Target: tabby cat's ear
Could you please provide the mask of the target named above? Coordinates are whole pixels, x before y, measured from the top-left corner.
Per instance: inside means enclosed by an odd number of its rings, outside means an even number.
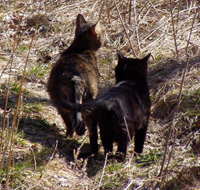
[[[124,59],[124,57],[118,49],[117,51],[118,59],[119,61]]]
[[[79,30],[82,26],[83,25],[87,23],[82,14],[78,14],[77,18],[76,19],[76,32],[80,31]]]
[[[93,25],[91,29],[90,29],[94,37],[95,36],[98,34],[101,34],[103,30],[103,28],[101,24],[99,23],[101,22],[97,22],[97,23]]]

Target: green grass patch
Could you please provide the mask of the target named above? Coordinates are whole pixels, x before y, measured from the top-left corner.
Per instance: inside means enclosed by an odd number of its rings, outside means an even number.
[[[0,55],[0,60],[7,61],[8,59],[2,55]]]
[[[52,67],[48,66],[40,64],[41,65],[37,65],[30,68],[26,73],[26,75],[30,77],[39,79],[43,77],[48,74],[51,68]]]
[[[29,49],[28,46],[24,45],[22,45],[18,47],[17,50],[23,51],[27,51]]]
[[[41,103],[36,102],[32,103],[27,103],[23,105],[23,113],[26,114],[34,113],[38,113],[42,111],[42,108],[44,104],[45,103]]]
[[[129,170],[130,168],[125,165],[123,164],[125,163],[120,163],[115,160],[111,161],[108,161],[107,165],[105,169],[105,173],[103,177],[102,184],[102,188],[105,189],[123,189],[124,183],[125,185],[128,180],[130,171]]]
[[[10,91],[15,94],[19,94],[21,86],[21,85],[20,81],[16,81],[10,84]],[[2,84],[1,84],[0,88],[5,92],[7,91],[8,87],[8,83],[6,82]],[[23,93],[26,94],[29,92],[24,88],[22,88]]]
[[[151,149],[149,154],[140,155],[139,154],[135,160],[137,164],[138,168],[139,167],[149,166],[149,165],[157,163],[159,160],[163,158],[163,153],[158,152],[156,149],[153,149],[152,151]]]
[[[160,55],[157,55],[155,58],[155,60],[159,61],[163,59],[162,58]]]
[[[53,151],[53,149],[51,148],[44,148],[40,151],[38,151],[34,149],[34,156],[31,150],[28,154],[21,153],[23,154],[20,155],[15,153],[16,157],[12,158],[12,162],[10,167],[9,170],[9,183],[13,185],[14,188],[18,187],[18,186],[23,184],[26,183],[26,179],[29,178],[36,178],[36,179],[40,177],[44,169],[50,158]],[[4,163],[1,173],[1,184],[5,184],[6,180],[7,170],[7,163],[8,162]],[[32,147],[34,146],[33,144]]]

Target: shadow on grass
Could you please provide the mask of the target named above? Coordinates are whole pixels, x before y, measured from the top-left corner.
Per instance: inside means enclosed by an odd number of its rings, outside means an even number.
[[[29,118],[22,118],[20,121],[18,131],[19,133],[23,133],[23,138],[28,140],[34,143],[38,143],[44,146],[47,151],[49,148],[49,155],[45,155],[49,158],[47,160],[51,157],[55,149],[56,143],[57,141],[58,143],[57,150],[59,153],[59,157],[64,157],[68,165],[71,162],[75,162],[74,153],[78,151],[78,148],[82,145],[76,139],[70,138],[65,138],[67,137],[61,135],[55,131],[55,126],[53,126],[48,123],[44,120],[38,117],[37,118],[33,118],[27,117]],[[104,163],[104,156],[103,156],[99,154],[97,160],[94,160],[93,157],[88,157],[87,171],[88,175],[88,176],[92,176],[96,174],[102,167]],[[78,159],[83,158],[84,160],[89,150],[89,143],[83,143],[85,144],[81,147]]]
[[[168,58],[169,59],[164,59],[161,61],[155,61],[149,68],[148,76],[149,84],[150,89],[155,89],[164,83],[168,81],[172,81],[178,77],[182,77],[183,71],[185,68],[185,62],[180,63],[172,59]],[[198,69],[200,64],[200,56],[195,56],[197,57],[193,57],[189,62],[188,66],[188,70],[189,70],[193,67]]]
[[[177,172],[177,173],[176,177],[172,177],[172,178],[167,184],[162,187],[163,190],[167,190],[184,189],[199,189],[200,185],[200,166],[192,166],[190,167],[186,167],[181,170],[182,171]]]
[[[181,64],[171,59],[167,59],[159,62],[153,63],[149,70],[149,78],[148,76],[149,86],[151,91],[152,107],[152,116],[156,119],[169,119],[171,118],[171,114],[174,109],[176,105],[178,100],[178,96],[180,89],[180,83],[182,79],[183,75],[183,71],[185,68],[185,63]],[[189,72],[192,68],[193,69],[195,70],[195,74],[190,72],[191,73],[190,75],[194,77],[198,77],[198,70],[200,63],[200,57],[198,56],[191,59],[188,66],[188,70]]]
[[[60,130],[58,126],[53,125],[49,124],[46,120],[44,120],[40,112],[44,104],[46,105],[50,104],[50,100],[46,98],[39,98],[28,92],[24,94],[22,117],[20,119],[18,129],[18,134],[20,137],[20,141],[27,140],[31,142],[31,147],[33,147],[36,159],[37,159],[37,166],[45,166],[53,154],[57,141],[58,143],[56,152],[58,152],[60,157],[64,158],[68,166],[71,162],[75,162],[74,152],[77,152],[80,146],[81,147],[78,159],[82,158],[87,159],[88,157],[87,167],[87,171],[88,176],[93,176],[103,167],[104,161],[104,155],[99,153],[97,159],[94,160],[93,156],[88,156],[89,150],[89,143],[84,143],[83,147],[79,139],[79,141],[74,138],[67,138],[59,133]],[[16,166],[19,165],[19,168],[24,167],[30,164],[34,165],[33,154],[30,149],[26,152],[23,152],[23,148],[22,146],[21,153],[16,160],[14,155],[13,154]],[[13,115],[16,109],[18,97],[18,92],[9,92],[7,112],[9,116],[9,126],[12,126]],[[3,113],[5,109],[6,93],[7,88],[1,88],[0,99],[0,109]],[[37,143],[43,146],[42,150],[37,151]],[[3,123],[3,114],[1,114],[0,117],[0,122]],[[5,163],[3,165],[6,167],[8,159],[5,159]],[[16,147],[18,147],[18,143],[16,140]],[[27,148],[25,144],[24,149]],[[33,144],[36,143],[36,145]]]

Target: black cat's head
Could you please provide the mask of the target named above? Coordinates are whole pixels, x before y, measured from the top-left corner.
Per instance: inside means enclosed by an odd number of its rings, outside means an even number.
[[[82,45],[86,46],[87,49],[97,50],[98,49],[103,45],[105,36],[104,33],[104,29],[100,22],[95,23],[95,24],[91,22],[87,22],[84,18],[82,14],[79,14],[77,17],[76,22],[75,39],[77,39]]]
[[[120,52],[121,51],[117,51],[118,59],[118,64],[115,69],[115,71],[116,83],[117,83],[124,80],[129,80],[142,83],[147,81],[147,62],[151,54],[148,55],[142,59],[138,59],[128,58],[124,57]]]

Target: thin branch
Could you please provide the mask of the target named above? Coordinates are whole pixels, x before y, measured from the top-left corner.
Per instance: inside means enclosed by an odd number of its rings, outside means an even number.
[[[137,15],[136,4],[136,0],[132,1],[134,2],[133,8],[134,12],[135,28],[136,36],[139,52],[141,48],[140,47],[140,43],[138,29]]]
[[[7,190],[8,183],[9,179],[9,169],[11,164],[11,160],[13,153],[12,149],[9,153],[8,165],[7,169],[8,167],[6,174],[6,179],[5,186],[5,190]]]
[[[20,85],[20,91],[19,89],[17,104],[14,116],[12,125],[11,130],[11,137],[9,151],[9,158],[8,162],[11,162],[12,148],[13,141],[15,128],[16,128],[18,113],[21,102],[22,89],[24,81],[26,70],[28,63],[30,53],[36,33],[36,30],[32,37],[31,40],[29,47],[27,56],[25,62],[25,64],[22,77]],[[36,24],[36,29],[38,28],[39,17],[39,10],[38,12],[38,16]],[[6,187],[7,189],[8,180],[7,182],[8,178],[7,176],[6,181]],[[11,164],[8,164],[7,171],[9,171],[10,165]],[[41,5],[41,0],[40,3],[39,9],[40,11]],[[28,7],[27,5],[26,9]]]
[[[18,35],[19,32],[21,27],[22,19],[24,16],[28,6],[26,6],[25,9],[24,13],[20,19],[16,32],[16,34],[14,38],[13,43],[12,53],[9,60],[7,64],[3,70],[0,77],[1,78],[4,72],[9,64],[10,62],[9,76],[8,81],[8,85],[6,95],[5,106],[3,116],[3,123],[1,136],[0,149],[0,154],[1,156],[3,145],[3,136],[5,128],[6,121],[7,109],[8,104],[9,94],[11,79],[11,73],[13,66],[13,59],[16,49],[17,48],[19,44],[19,40],[17,39]],[[0,160],[0,172],[1,174],[2,166],[3,162],[2,161],[4,160]]]
[[[114,1],[115,6],[117,10],[117,12],[123,27],[126,35],[130,44],[132,51],[133,55],[137,58],[137,56],[134,49],[129,36],[126,30],[126,28],[121,16],[118,8],[115,0]]]
[[[56,140],[56,144],[53,152],[51,156],[51,157],[46,165],[44,170],[43,171],[43,172],[40,177],[40,180],[42,178],[44,173],[49,165],[50,162],[53,158],[56,152],[58,145],[58,140]]]
[[[187,58],[184,71],[182,79],[181,84],[180,90],[178,98],[177,103],[173,111],[173,113],[170,126],[169,128],[169,132],[166,142],[165,146],[165,150],[163,160],[161,167],[160,173],[159,173],[158,177],[162,177],[162,175],[164,167],[165,162],[168,149],[168,145],[171,134],[171,132],[174,126],[174,122],[176,115],[177,111],[178,113],[181,98],[184,84],[185,78],[187,71],[187,70],[189,63],[189,58],[188,49],[192,33],[194,25],[194,23],[197,13],[197,11],[195,11],[195,12],[192,23],[189,35],[187,42],[186,48],[186,52]],[[167,167],[168,167],[167,165],[166,169],[167,171]],[[169,166],[169,163],[168,164]]]
[[[130,0],[129,7],[129,26],[131,23],[131,14],[132,4],[132,0]]]
[[[103,177],[104,175],[107,162],[108,156],[109,153],[106,153],[105,162],[104,160],[104,165],[101,177],[99,183],[98,187],[100,187],[102,182]]]
[[[35,170],[35,172],[37,168],[37,164],[35,155],[34,151],[31,146],[29,147],[33,155],[34,162]]]
[[[130,142],[131,140],[131,138],[129,130],[126,119],[127,118],[123,117],[125,124],[128,135],[129,139]]]
[[[102,18],[101,17],[102,12],[105,2],[105,0],[103,0],[103,1],[100,11],[98,21]]]
[[[172,2],[171,0],[170,1],[170,10],[172,25],[173,32],[174,42],[176,52],[177,60],[179,60],[178,48],[176,36],[175,26],[173,13]]]

